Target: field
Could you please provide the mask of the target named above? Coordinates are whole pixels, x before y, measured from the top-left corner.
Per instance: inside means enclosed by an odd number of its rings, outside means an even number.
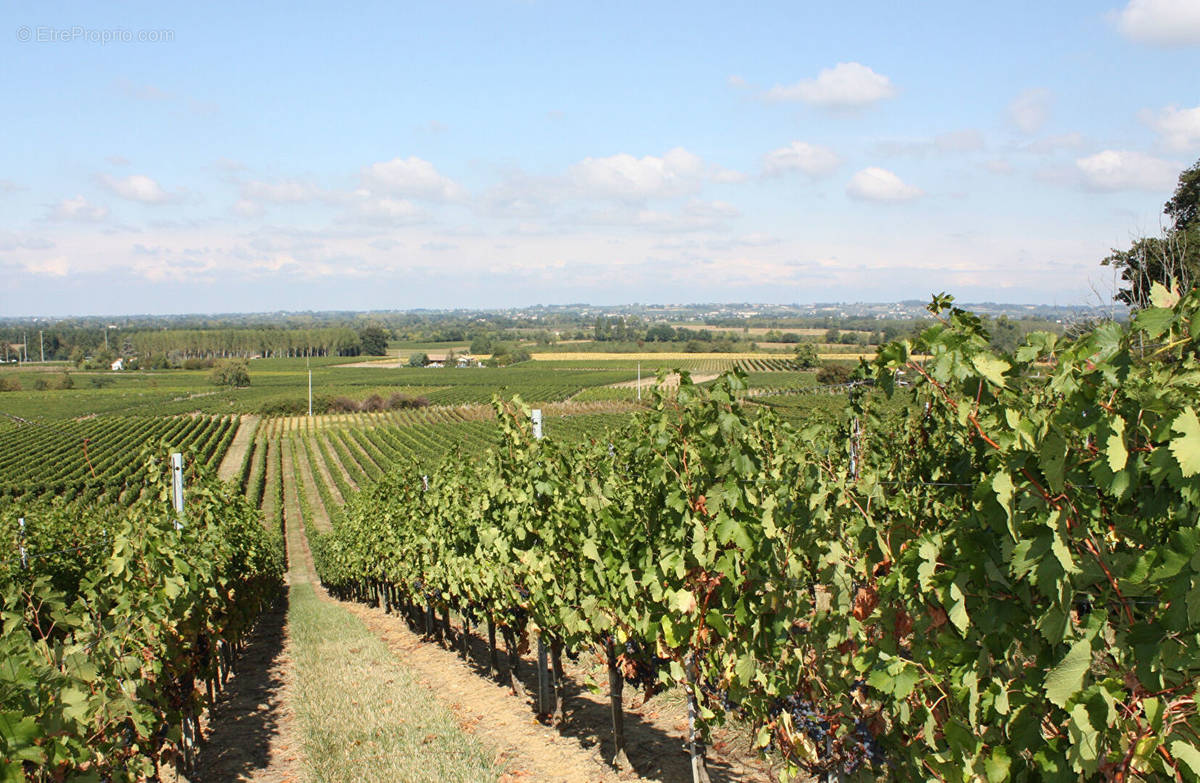
[[[316,398],[334,411],[306,416],[308,364],[295,358],[250,361],[251,387],[213,390],[204,371],[63,374],[63,367],[0,369],[0,535],[13,549],[0,563],[0,585],[22,599],[9,607],[51,647],[48,657],[29,634],[6,634],[0,689],[8,700],[27,698],[29,670],[45,692],[30,702],[4,752],[65,774],[73,764],[146,771],[173,758],[188,772],[235,757],[226,689],[251,687],[257,666],[283,668],[268,746],[298,742],[307,768],[377,780],[428,769],[449,780],[504,779],[514,757],[526,773],[552,778],[563,764],[581,779],[617,780],[624,765],[646,779],[678,779],[706,763],[728,780],[775,781],[786,771],[822,776],[849,769],[861,780],[922,777],[930,764],[925,735],[941,748],[940,776],[975,763],[936,726],[949,721],[1034,771],[1046,750],[1014,744],[1023,720],[1004,699],[1018,699],[1048,727],[1092,721],[1087,704],[1120,704],[1120,717],[1087,726],[1115,758],[1149,710],[1174,710],[1176,725],[1193,727],[1194,617],[1171,607],[1196,589],[1196,433],[1192,312],[1164,312],[1103,344],[1057,345],[1053,364],[1033,349],[999,358],[973,338],[971,322],[950,323],[932,352],[879,368],[872,386],[825,385],[781,354],[551,353],[507,368],[439,369],[355,366],[348,359],[311,362]],[[63,617],[109,684],[134,681],[143,693],[134,732],[90,731],[117,702],[107,691],[79,687],[73,644],[43,624]],[[163,455],[176,448],[186,454],[188,502],[181,513],[168,507]],[[1171,362],[1141,362],[1136,346],[1171,327]],[[495,393],[543,411],[543,440],[535,441],[521,404],[491,405]],[[1098,661],[1111,661],[1155,690],[1129,690]],[[1133,643],[1149,621],[1175,630],[1167,642]],[[171,662],[169,681],[142,667],[137,649]],[[334,736],[317,717],[330,710],[353,713]],[[361,747],[352,738],[386,724],[398,729]],[[289,604],[273,606],[287,553]],[[1179,770],[1166,755],[1137,762],[1159,773]],[[726,388],[716,373],[737,368],[745,384]],[[1172,754],[1188,754],[1187,733],[1167,742]],[[1049,588],[1013,588],[1033,572]],[[300,775],[283,761],[269,774],[279,779]],[[223,596],[196,617],[198,595]],[[688,371],[697,385],[686,394],[675,368]],[[431,706],[417,717],[406,705],[425,697]],[[243,714],[263,715],[260,703],[247,696]],[[261,614],[259,629],[275,642],[246,636]],[[1069,743],[1051,763],[1072,765]],[[798,745],[796,727],[821,746]],[[462,695],[448,708],[438,688]],[[905,385],[883,395],[903,370]]]

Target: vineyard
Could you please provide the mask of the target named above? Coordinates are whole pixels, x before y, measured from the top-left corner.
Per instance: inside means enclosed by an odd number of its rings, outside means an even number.
[[[92,502],[23,504],[20,514],[11,506],[0,512],[2,630],[0,652],[0,777],[6,780],[97,780],[128,781],[154,779],[171,767],[191,771],[199,745],[199,717],[223,688],[248,629],[282,587],[283,555],[280,540],[260,526],[256,510],[221,484],[208,481],[196,470],[184,515],[173,512],[167,502],[166,465],[153,459],[137,472],[147,481],[144,499],[125,509]]]
[[[147,448],[156,449],[159,454],[173,449],[188,453],[192,464],[214,471],[236,433],[239,419],[235,416],[141,417],[98,417],[49,423],[12,418],[14,425],[0,431],[0,500],[21,500],[25,502],[41,497],[58,497],[68,501],[75,499],[104,501],[131,500],[129,492],[140,493],[146,479],[144,471]]]
[[[270,527],[280,526],[284,492],[295,495],[306,522],[326,529],[345,501],[362,489],[379,480],[398,465],[417,463],[433,466],[448,454],[466,454],[488,448],[500,427],[491,408],[470,406],[382,412],[270,418],[262,421],[238,472],[238,484],[251,503],[262,506]],[[546,406],[546,430],[567,443],[601,435],[627,418],[627,407],[599,404],[551,404]]]
[[[785,777],[971,780],[1200,779],[1200,723],[1195,706],[1200,665],[1200,418],[1200,301],[1160,291],[1129,325],[1106,323],[1075,340],[1034,333],[1011,355],[993,352],[978,319],[941,297],[930,306],[936,323],[911,341],[889,344],[848,383],[826,386],[785,358],[703,357],[641,367],[647,383],[659,370],[667,383],[635,394],[637,359],[570,358],[499,369],[448,370],[320,366],[353,401],[370,393],[426,396],[427,405],[315,415],[6,415],[0,422],[0,576],[6,668],[0,666],[0,745],[8,778],[56,779],[83,768],[105,779],[136,779],[195,766],[203,715],[217,701],[252,623],[281,587],[282,533],[303,557],[310,546],[320,580],[333,597],[379,606],[523,693],[530,665],[546,685],[535,706],[550,726],[568,720],[575,691],[564,660],[596,660],[611,703],[607,762],[619,770],[647,762],[627,741],[628,690],[641,691],[640,705],[664,691],[683,699],[693,780],[706,781],[709,747],[730,722]],[[234,407],[294,397],[302,359],[264,363],[261,387]],[[169,510],[161,456],[171,449],[188,454],[189,503],[183,518]],[[532,406],[543,411],[542,440],[529,427]],[[209,482],[219,465],[231,483]]]
[[[402,465],[357,496],[313,545],[319,575],[333,592],[397,609],[426,634],[449,638],[452,612],[465,641],[473,627],[486,630],[490,668],[497,669],[496,636],[502,638],[516,689],[513,651],[535,641],[546,650],[545,676],[555,685],[548,715],[562,714],[561,657],[592,649],[607,658],[617,764],[624,756],[620,693],[627,682],[648,691],[677,688],[688,698],[693,778],[707,781],[704,743],[711,728],[733,717],[754,727],[757,747],[781,755],[795,771],[847,779],[1076,780],[1082,777],[1195,780],[1200,774],[1200,724],[1195,701],[1200,665],[1200,418],[1200,293],[1180,301],[1161,289],[1130,325],[1103,324],[1077,342],[1034,333],[1010,356],[993,353],[978,319],[939,297],[930,307],[938,322],[913,341],[885,346],[871,369],[876,389],[912,403],[884,426],[871,393],[852,391],[850,416],[796,430],[767,410],[738,403],[746,379],[729,375],[709,391],[686,383],[610,437],[575,444],[532,438],[523,406],[497,403],[501,426],[491,450],[473,460],[459,455],[435,468]],[[900,372],[916,379],[911,390],[895,388]]]

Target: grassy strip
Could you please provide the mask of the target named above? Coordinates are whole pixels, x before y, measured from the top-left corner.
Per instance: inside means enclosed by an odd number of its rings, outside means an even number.
[[[334,498],[325,480],[313,449],[312,442],[316,435],[306,432],[300,436],[307,455],[311,473],[323,506],[325,510],[325,514],[331,525],[341,507]]]
[[[344,500],[348,499],[355,490],[347,483],[345,470],[333,456],[326,438],[316,432],[313,437],[331,478],[334,482]]]
[[[256,437],[251,452],[253,456],[253,465],[246,485],[245,494],[253,506],[261,507],[264,495],[267,467],[268,440],[264,437]]]
[[[310,583],[293,584],[288,618],[296,670],[296,711],[307,765],[314,781],[496,781],[501,771],[476,738],[461,731],[448,709],[433,698],[358,619],[339,605],[318,599]]]
[[[261,419],[254,422],[253,429],[250,433],[249,438],[250,443],[244,456],[238,472],[238,484],[244,495],[248,490],[251,474],[254,464],[258,430],[261,425]]]

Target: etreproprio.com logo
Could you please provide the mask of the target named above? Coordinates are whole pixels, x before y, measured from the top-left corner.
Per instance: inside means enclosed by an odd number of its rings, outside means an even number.
[[[96,28],[76,25],[67,27],[41,26],[21,26],[16,29],[16,39],[22,43],[70,43],[79,42],[97,44],[140,43],[160,43],[173,42],[175,38],[175,31],[171,29],[139,29],[135,30],[123,28]]]

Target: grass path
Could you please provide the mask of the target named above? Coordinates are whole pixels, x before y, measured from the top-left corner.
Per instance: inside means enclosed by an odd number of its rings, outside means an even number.
[[[328,432],[315,432],[313,435],[315,443],[324,447],[319,451],[325,459],[326,467],[330,472],[338,471],[352,490],[358,490],[358,485],[348,468],[343,464],[341,455],[333,445]]]
[[[317,584],[308,543],[299,518],[288,518],[286,532],[290,566],[288,625],[295,685],[292,691],[293,708],[303,754],[306,780],[327,783],[358,781],[405,781],[439,783],[496,781],[501,771],[493,753],[481,742],[462,730],[451,713],[352,612],[327,597]]]
[[[303,437],[307,438],[307,445],[306,452],[311,450],[312,459],[310,465],[315,468],[317,474],[324,483],[330,494],[335,504],[343,504],[345,500],[342,495],[330,472],[330,468],[326,463],[322,453],[316,442],[317,435],[313,433],[306,433]],[[327,509],[327,516],[331,517],[336,509]]]
[[[226,481],[231,480],[237,476],[246,453],[252,442],[260,417],[256,415],[242,415],[239,420],[238,429],[223,458],[218,470],[219,479]]]
[[[263,522],[269,527],[278,519],[277,498],[273,489],[276,485],[278,471],[276,453],[280,447],[280,441],[276,439],[263,441],[261,445],[266,455],[264,492],[262,501]]]
[[[313,472],[313,467],[309,459],[309,455],[303,443],[304,434],[300,434],[292,443],[293,458],[298,464],[302,481],[304,485],[302,489],[306,496],[309,508],[313,516],[312,522],[316,525],[319,530],[327,530],[331,527],[330,516],[331,510],[325,508],[324,502],[316,485],[317,480]],[[331,487],[332,492],[336,492],[336,487]],[[330,479],[327,483],[332,483]]]

